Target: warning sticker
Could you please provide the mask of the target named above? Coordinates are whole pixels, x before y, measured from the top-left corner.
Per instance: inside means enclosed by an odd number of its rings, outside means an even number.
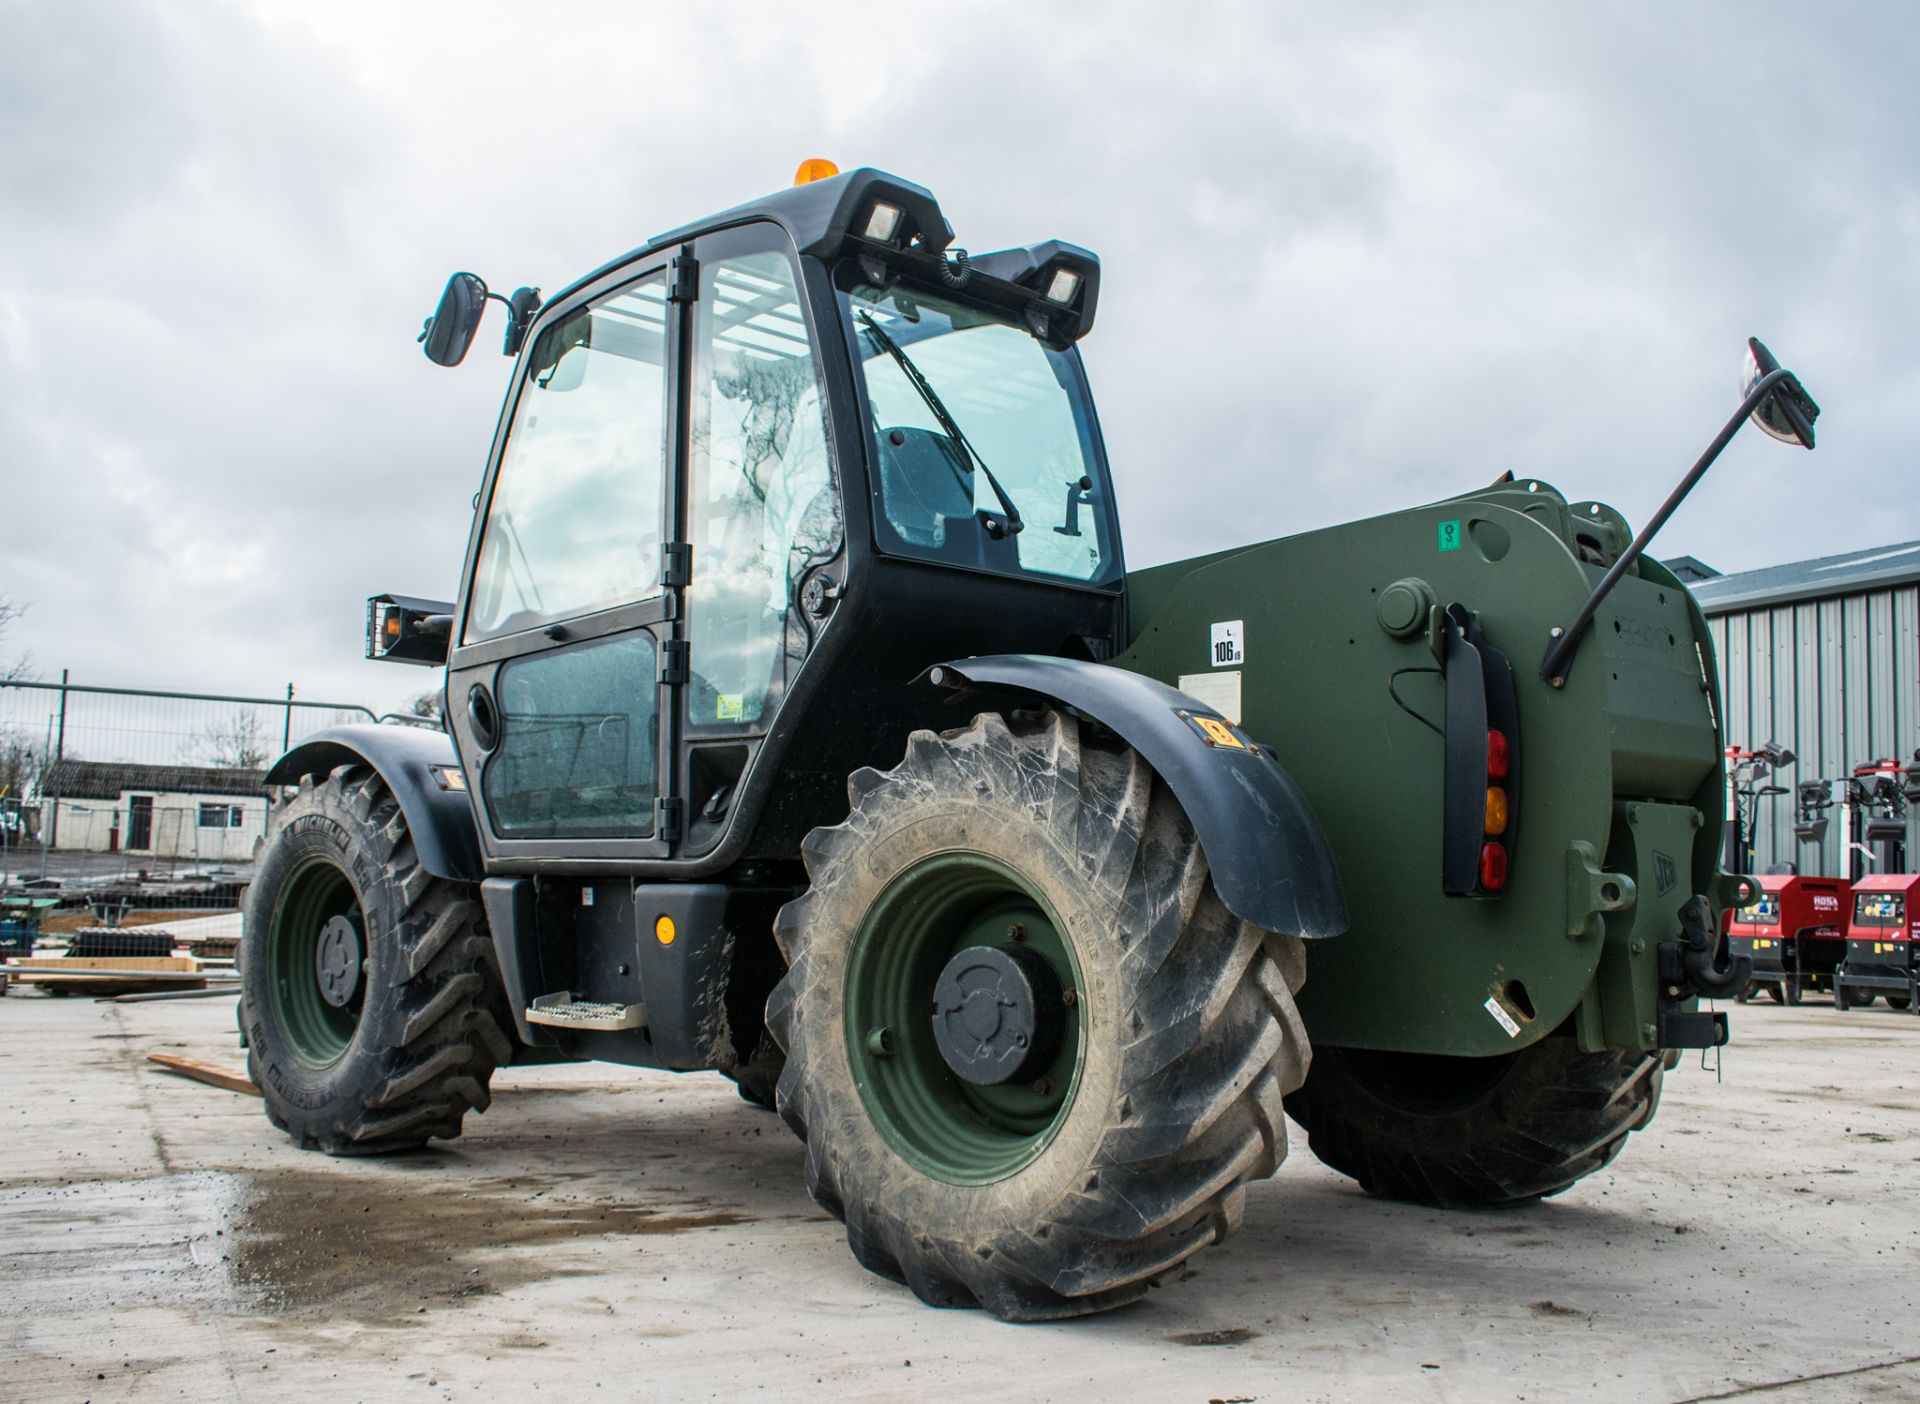
[[[1209,745],[1239,750],[1247,749],[1245,745],[1226,723],[1216,718],[1191,715],[1189,719],[1207,741]]]
[[[1210,661],[1213,667],[1218,667],[1243,664],[1245,660],[1244,643],[1244,620],[1213,622],[1210,634]]]
[[[1484,1003],[1485,1008],[1507,1033],[1510,1038],[1517,1037],[1521,1030],[1520,1024],[1510,1015],[1497,998],[1490,996]]]

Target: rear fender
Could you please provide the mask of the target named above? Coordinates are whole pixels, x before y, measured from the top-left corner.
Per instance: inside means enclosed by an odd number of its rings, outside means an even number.
[[[929,671],[925,680],[949,689],[1002,688],[1036,694],[1103,724],[1137,750],[1171,789],[1194,826],[1222,901],[1237,917],[1268,930],[1307,937],[1340,935],[1347,927],[1346,903],[1330,846],[1310,805],[1272,754],[1208,706],[1156,680],[1104,664],[1035,655],[995,655],[943,664]]]
[[[427,728],[392,725],[360,724],[331,728],[315,734],[280,758],[264,777],[268,785],[293,785],[310,776],[317,783],[342,766],[366,764],[380,774],[402,808],[420,863],[434,876],[464,882],[480,882],[485,876],[475,820],[458,758],[450,736]]]

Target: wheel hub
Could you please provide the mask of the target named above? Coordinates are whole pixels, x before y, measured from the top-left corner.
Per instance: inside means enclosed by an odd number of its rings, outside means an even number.
[[[1037,952],[1019,947],[974,946],[961,951],[948,962],[934,985],[933,1031],[940,1054],[952,1072],[977,1085],[997,1085],[1029,1078],[1053,1061],[1066,1023],[1062,985],[1050,962]]]
[[[316,972],[319,990],[324,1001],[333,1008],[342,1009],[349,1005],[359,988],[363,955],[361,935],[358,926],[348,915],[340,914],[329,919],[321,930],[316,945]]]

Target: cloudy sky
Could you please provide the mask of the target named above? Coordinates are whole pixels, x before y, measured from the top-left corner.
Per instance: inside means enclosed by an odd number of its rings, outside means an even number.
[[[1920,156],[1920,12],[1911,6],[1131,4],[642,4],[0,0],[0,593],[29,608],[6,646],[89,683],[303,694],[395,704],[432,675],[361,662],[361,601],[374,590],[451,595],[508,362],[478,354],[456,373],[427,364],[413,339],[450,269],[554,289],[654,232],[784,184],[807,155],[891,169],[935,190],[965,246],[980,250],[1060,236],[1100,252],[1106,273],[1098,328],[1085,344],[1136,565],[1445,497],[1514,468],[1645,519],[1730,410],[1745,336],[1759,333],[1801,374],[1826,411],[1816,456],[1743,434],[1659,542],[1731,570],[1920,536]]]

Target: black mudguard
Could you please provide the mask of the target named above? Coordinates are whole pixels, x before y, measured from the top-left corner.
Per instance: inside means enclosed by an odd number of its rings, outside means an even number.
[[[943,664],[927,673],[927,681],[947,688],[1004,688],[1038,694],[1095,720],[1121,736],[1144,757],[1175,794],[1198,835],[1221,899],[1236,916],[1268,930],[1312,938],[1342,934],[1347,928],[1346,903],[1332,852],[1319,822],[1300,790],[1269,751],[1209,707],[1155,679],[1104,664],[1036,655],[996,655]]]
[[[452,739],[442,732],[421,727],[362,724],[332,728],[316,733],[279,759],[264,777],[268,785],[292,785],[309,776],[319,781],[343,765],[367,764],[377,771],[394,794],[407,820],[416,852],[427,871],[440,878],[477,883],[485,877],[476,823]],[[451,789],[434,773],[436,768],[463,788]]]

